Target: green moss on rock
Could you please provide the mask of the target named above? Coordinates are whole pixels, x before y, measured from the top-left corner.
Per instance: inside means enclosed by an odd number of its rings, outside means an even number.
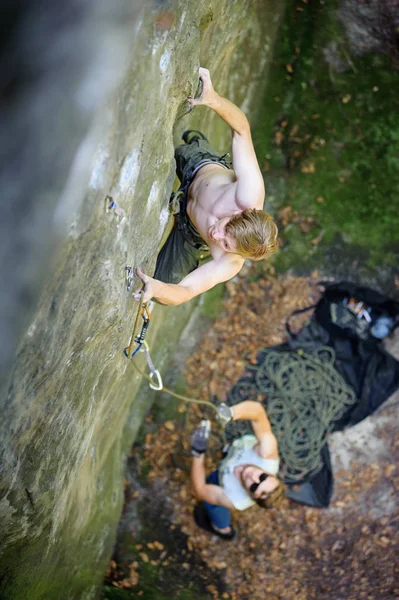
[[[340,263],[348,271],[353,263],[364,273],[371,274],[385,270],[387,279],[392,277],[393,268],[398,259],[399,241],[397,232],[399,228],[399,126],[397,118],[399,103],[396,87],[397,72],[389,56],[381,54],[352,55],[343,25],[338,18],[339,1],[322,5],[315,3],[304,6],[300,13],[290,6],[275,51],[267,94],[260,117],[260,127],[255,132],[255,141],[264,171],[269,193],[272,197],[271,210],[277,213],[281,206],[289,206],[302,217],[310,217],[316,222],[310,233],[302,234],[298,224],[288,225],[281,230],[286,246],[276,255],[275,263],[281,271],[294,267],[310,269],[318,266],[332,272]]]

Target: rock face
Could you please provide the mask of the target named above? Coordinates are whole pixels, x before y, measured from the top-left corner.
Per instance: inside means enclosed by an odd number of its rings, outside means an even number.
[[[138,265],[150,273],[168,216],[167,206],[174,179],[173,149],[185,128],[201,128],[222,153],[230,148],[230,129],[207,108],[197,108],[189,115],[186,97],[197,91],[199,64],[210,69],[216,89],[253,116],[263,90],[274,38],[284,6],[283,0],[207,0],[145,3],[123,0],[84,3],[68,0],[61,11],[48,1],[27,10],[22,2],[6,3],[7,33],[2,42],[8,65],[2,80],[7,84],[1,94],[4,168],[0,181],[8,199],[1,224],[2,275],[9,283],[0,296],[2,339],[0,366],[2,392],[0,509],[2,597],[9,599],[94,598],[111,552],[122,504],[124,460],[154,393],[136,395],[141,381],[121,352],[129,341],[137,308],[125,287],[125,264]],[[175,308],[156,306],[148,339],[158,368],[166,362],[196,303]],[[109,193],[117,204],[117,210],[105,211],[105,198]]]

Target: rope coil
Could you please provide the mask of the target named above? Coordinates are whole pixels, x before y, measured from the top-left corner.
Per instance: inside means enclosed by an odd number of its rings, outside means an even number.
[[[316,473],[322,466],[320,454],[332,425],[356,400],[355,394],[334,367],[335,355],[331,347],[323,346],[313,353],[307,353],[303,351],[279,351],[268,349],[262,351],[257,365],[248,367],[247,377],[232,388],[227,398],[230,406],[249,398],[261,400],[265,407],[278,443],[282,462],[281,475],[286,482],[294,483],[303,480],[306,475],[312,472]],[[247,422],[233,422],[228,436],[236,437],[250,432],[250,427]]]

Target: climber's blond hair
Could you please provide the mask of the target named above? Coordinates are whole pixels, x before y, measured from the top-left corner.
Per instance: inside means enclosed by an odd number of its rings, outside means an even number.
[[[277,243],[278,229],[271,216],[262,210],[254,209],[246,209],[241,213],[233,216],[226,225],[225,231],[235,239],[237,247],[237,253],[246,258],[257,261],[265,258],[277,250]]]

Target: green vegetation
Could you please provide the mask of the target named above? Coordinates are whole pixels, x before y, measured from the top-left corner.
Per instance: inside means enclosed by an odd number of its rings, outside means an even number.
[[[371,269],[381,266],[391,269],[398,261],[399,235],[399,136],[397,74],[389,56],[372,54],[353,58],[344,31],[336,16],[338,0],[324,5],[296,3],[300,10],[290,5],[276,46],[259,127],[254,129],[254,139],[261,166],[265,172],[272,212],[276,215],[282,206],[291,207],[287,219],[279,219],[285,246],[275,257],[275,264],[279,270],[300,266],[310,268],[328,262],[328,248],[333,246],[348,256],[359,259]]]
[[[147,600],[169,600],[176,597],[176,600],[191,600],[205,598],[209,598],[209,595],[203,596],[193,584],[183,580],[179,572],[153,565],[149,563],[140,562],[140,579],[139,590],[143,592],[141,596]],[[167,590],[165,587],[165,582],[167,582]]]
[[[144,496],[137,501],[137,518],[140,524],[139,532],[132,539],[132,533],[126,530],[118,535],[117,566],[116,571],[118,576],[111,578],[118,581],[122,588],[114,587],[110,578],[103,589],[102,600],[124,600],[141,597],[147,600],[167,600],[172,597],[178,600],[206,600],[210,598],[210,594],[206,593],[199,572],[203,567],[197,560],[193,570],[193,560],[187,548],[186,535],[176,528],[171,536],[170,523],[167,516],[168,510],[164,502],[149,502],[149,496]],[[158,540],[149,544],[148,540]]]
[[[148,600],[169,600],[172,598],[178,600],[208,600],[210,596],[199,592],[197,587],[190,583],[179,581],[179,577],[175,572],[172,579],[167,569],[156,567],[151,564],[140,562],[140,584],[131,588],[121,589],[107,585],[103,589],[103,600],[125,600],[141,598]]]
[[[200,305],[201,315],[207,317],[211,319],[215,319],[220,315],[222,308],[225,295],[225,288],[224,284],[219,284],[213,288],[204,294],[203,294]]]
[[[151,577],[141,586],[139,591],[143,592],[141,596],[137,596],[137,591],[133,591],[132,589],[120,589],[106,585],[103,589],[103,600],[127,600],[140,598],[140,597],[146,600],[169,600],[172,598],[178,600],[207,600],[211,597],[208,595],[199,594],[197,590],[189,588],[179,590],[175,590],[173,596],[170,595],[169,591],[165,591],[165,584],[161,587],[155,586],[151,581]],[[167,588],[169,585],[169,581],[167,580]]]

